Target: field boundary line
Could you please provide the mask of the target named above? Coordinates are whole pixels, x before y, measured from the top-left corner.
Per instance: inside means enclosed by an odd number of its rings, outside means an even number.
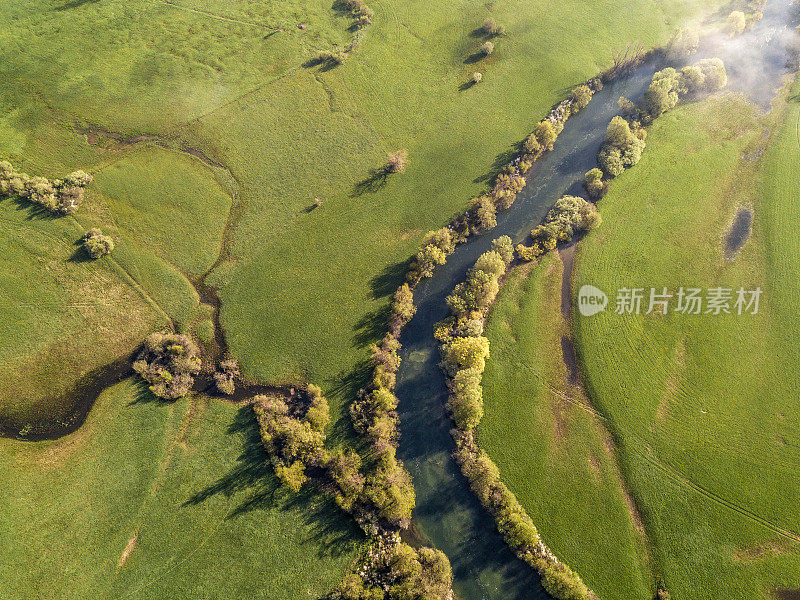
[[[216,14],[209,11],[183,6],[169,0],[159,0],[159,2],[177,9],[195,13],[219,20],[258,27],[278,31],[280,28],[256,22],[241,20]]]

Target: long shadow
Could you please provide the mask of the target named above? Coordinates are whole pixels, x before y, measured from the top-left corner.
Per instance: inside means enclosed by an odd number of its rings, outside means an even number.
[[[16,195],[12,200],[18,209],[27,212],[26,220],[48,220],[56,218],[56,217],[42,206],[36,203]]]
[[[331,379],[326,381],[327,398],[339,406],[348,406],[352,400],[358,396],[358,392],[366,387],[372,373],[371,364],[365,360],[359,363],[351,370],[344,370]],[[336,419],[329,426],[327,433],[328,440],[334,447],[343,443],[356,444],[358,450],[365,449],[367,445],[362,436],[357,435],[353,427],[352,422],[347,411],[342,411]]]
[[[472,183],[484,183],[493,181],[503,170],[510,162],[520,155],[523,149],[524,141],[519,141],[497,155],[494,159],[488,171],[484,174],[474,179]]]
[[[228,498],[242,493],[245,497],[226,515],[225,520],[234,520],[251,512],[277,509],[284,511],[299,509],[310,534],[303,541],[316,541],[320,556],[339,556],[349,552],[364,537],[355,523],[324,496],[322,490],[309,483],[298,493],[292,493],[282,488],[271,467],[269,457],[262,444],[257,419],[251,406],[245,406],[238,410],[226,434],[241,439],[242,451],[233,467],[219,479],[193,495],[183,503],[184,507],[196,506],[217,495],[221,494]]]
[[[380,339],[386,332],[388,328],[389,319],[391,315],[391,308],[388,304],[364,314],[355,326],[356,332],[353,337],[353,341],[356,346],[362,348]]]
[[[476,51],[464,60],[464,64],[471,65],[479,62],[488,56],[482,51]]]
[[[351,193],[351,197],[357,197],[367,193],[374,193],[378,191],[387,184],[388,176],[388,171],[383,167],[379,169],[372,169],[368,177],[355,185],[353,190]]]
[[[372,291],[372,297],[376,300],[390,295],[394,293],[403,281],[413,259],[411,256],[407,260],[386,266],[380,273],[372,278],[369,283]]]
[[[85,4],[91,4],[99,2],[101,0],[70,0],[70,1],[62,5],[55,8],[54,10],[58,12],[64,11],[79,7]]]

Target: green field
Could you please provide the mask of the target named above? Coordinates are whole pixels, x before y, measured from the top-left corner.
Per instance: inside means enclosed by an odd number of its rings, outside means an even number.
[[[792,101],[774,142],[760,161],[753,160],[764,143],[763,128],[774,128],[779,114],[762,118],[745,102],[730,96],[681,107],[655,121],[648,139],[648,148],[640,164],[614,181],[602,204],[603,226],[580,245],[573,289],[592,283],[610,296],[610,311],[588,318],[573,313],[576,340],[585,383],[594,404],[610,419],[620,446],[626,478],[642,511],[660,573],[676,599],[714,599],[767,598],[773,588],[797,588],[800,583],[800,515],[796,477],[800,431],[793,416],[800,407],[797,393],[795,327],[797,301],[797,250],[790,233],[800,217],[789,191],[796,189],[798,104]],[[759,314],[685,314],[613,315],[617,289],[639,287],[677,290],[681,287],[764,289]],[[739,206],[754,208],[753,234],[734,260],[723,259],[724,239]]]
[[[637,39],[647,46],[662,44],[683,21],[698,14],[698,4],[684,0],[567,2],[481,3],[375,2],[374,24],[358,35],[349,30],[351,19],[329,1],[255,3],[242,0],[26,0],[0,4],[0,157],[33,174],[57,178],[79,167],[96,175],[75,218],[39,218],[16,200],[0,201],[0,311],[9,316],[0,323],[0,419],[23,430],[28,422],[63,418],[70,410],[65,394],[87,372],[133,351],[146,334],[169,324],[208,335],[210,307],[202,305],[192,282],[221,257],[226,259],[209,277],[222,301],[221,318],[232,350],[246,374],[271,382],[309,380],[322,385],[337,419],[352,398],[368,345],[385,331],[387,298],[401,280],[405,263],[427,230],[438,228],[463,209],[536,122],[575,85],[610,65],[616,50]],[[38,447],[3,440],[4,478],[20,482],[19,493],[0,495],[10,517],[0,539],[20,539],[29,519],[42,524],[31,543],[41,556],[0,553],[29,569],[1,569],[0,588],[20,589],[23,596],[133,593],[160,564],[184,559],[195,536],[175,532],[221,519],[224,509],[186,524],[179,505],[195,488],[164,496],[162,511],[141,512],[141,529],[166,536],[143,538],[118,576],[110,572],[135,527],[130,506],[109,508],[131,462],[159,449],[145,439],[159,434],[151,420],[142,420],[131,451],[97,419],[95,453],[76,454],[68,469],[46,470],[35,457]],[[324,558],[329,539],[306,535],[296,523],[318,518],[308,505],[284,513],[277,502],[264,510],[273,521],[211,537],[185,564],[143,588],[155,596],[214,596],[213,564],[243,565],[225,589],[232,597],[250,594],[243,578],[255,572],[281,585],[288,563],[297,562],[298,574],[282,588],[289,598],[326,589],[349,558]],[[225,456],[202,466],[199,485],[223,475],[239,451],[224,432],[231,418],[214,417],[215,408],[203,420],[215,433],[197,437],[196,457]],[[104,497],[91,501],[103,514],[81,516],[88,549],[55,544],[81,512],[81,495],[44,510],[24,506],[23,492],[56,499],[79,485]],[[84,261],[76,242],[90,227],[100,227],[117,242],[113,255],[96,261]],[[475,30],[490,15],[507,28],[491,57],[475,64],[469,59],[484,40]],[[333,69],[304,66],[320,50],[340,49],[358,38],[361,43],[346,63]],[[406,173],[383,180],[371,177],[390,151],[408,148],[411,163]],[[65,563],[85,582],[71,587],[56,571]],[[191,487],[193,472],[186,466],[169,485]],[[99,469],[111,445],[120,474]],[[463,87],[476,69],[485,75],[479,87]],[[284,543],[276,531],[283,518],[292,537]],[[99,572],[80,567],[96,551]],[[153,136],[132,144],[118,138],[140,134]],[[210,166],[191,155],[201,153],[219,166]],[[188,566],[205,575],[190,579]],[[157,411],[150,403],[136,410]],[[50,578],[54,588],[39,589]]]
[[[314,493],[297,496],[279,488],[262,449],[254,418],[249,411],[200,397],[171,404],[158,402],[136,382],[126,381],[104,392],[81,430],[53,442],[3,442],[0,457],[0,478],[14,480],[13,493],[0,497],[0,568],[3,574],[3,598],[9,600],[95,598],[254,598],[295,600],[300,597],[318,597],[336,584],[358,548],[357,527],[332,504],[314,499]]]
[[[485,415],[478,428],[479,442],[499,467],[502,479],[509,486],[538,527],[544,541],[558,557],[570,565],[603,600],[652,599],[653,577],[649,572],[645,545],[627,502],[609,436],[603,425],[587,408],[587,402],[579,388],[568,383],[567,368],[562,357],[561,338],[568,330],[560,309],[562,262],[551,254],[532,270],[527,266],[519,267],[509,276],[487,322],[486,334],[491,344],[491,353],[483,379]]]

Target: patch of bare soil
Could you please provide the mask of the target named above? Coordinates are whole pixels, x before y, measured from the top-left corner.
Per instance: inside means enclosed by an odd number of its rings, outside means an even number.
[[[737,549],[733,555],[734,560],[741,562],[753,562],[785,553],[798,546],[787,540],[772,540],[764,543]]]
[[[117,568],[117,573],[123,567],[132,553],[135,548],[136,544],[138,540],[138,532],[135,532],[133,536],[129,540],[118,561]]]

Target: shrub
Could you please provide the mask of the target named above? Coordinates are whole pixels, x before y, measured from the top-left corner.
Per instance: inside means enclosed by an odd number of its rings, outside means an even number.
[[[451,383],[451,391],[448,402],[448,407],[457,428],[461,430],[467,430],[475,428],[483,417],[483,407],[481,381],[481,372],[473,368],[457,371]]]
[[[408,152],[405,150],[400,150],[389,154],[387,160],[385,167],[386,172],[391,173],[400,173],[404,172],[408,164]]]
[[[531,133],[525,140],[523,144],[523,147],[526,153],[531,154],[537,156],[541,153],[543,149],[541,144],[538,139],[535,133]]]
[[[29,200],[41,206],[49,212],[55,215],[66,215],[73,214],[78,208],[83,199],[83,188],[92,182],[92,176],[82,171],[76,171],[68,175],[63,179],[51,181],[43,177],[31,177],[24,173],[15,172],[12,164],[4,160],[0,165],[0,195],[15,195]]]
[[[229,358],[220,362],[218,370],[214,373],[213,377],[217,388],[220,392],[226,395],[233,395],[235,391],[235,380],[240,374],[240,370],[237,361]]]
[[[682,86],[685,88],[687,93],[692,94],[696,94],[703,90],[705,85],[705,76],[701,68],[696,65],[692,65],[683,67],[680,74]]]
[[[603,179],[603,171],[597,167],[588,171],[585,175],[585,187],[590,198],[595,201],[600,199],[606,191],[606,185]]]
[[[424,239],[421,247],[415,257],[408,274],[408,279],[413,283],[422,278],[431,277],[436,266],[445,263],[448,255],[452,253],[455,248],[455,242],[451,230],[444,228],[437,231],[429,232]]]
[[[637,135],[631,128],[629,123],[623,117],[615,116],[609,124],[606,132],[605,141],[598,154],[598,163],[600,167],[608,176],[615,177],[622,173],[625,169],[637,164],[640,159],[645,146],[643,135]],[[636,132],[644,131],[637,127]]]
[[[478,72],[474,72],[472,76],[472,80],[473,84],[476,84],[481,82],[483,77],[482,73]]]
[[[154,333],[147,338],[133,365],[134,370],[146,381],[151,384],[150,389],[156,396],[166,399],[176,399],[184,396],[189,392],[194,381],[194,375],[200,372],[201,362],[197,345],[186,335],[170,333]]]
[[[746,15],[741,11],[737,10],[732,12],[731,12],[726,20],[725,29],[730,36],[733,37],[740,34],[745,30],[747,24]]]
[[[487,56],[491,55],[494,51],[494,43],[490,41],[487,41],[482,44],[480,48],[480,52],[483,56]]]
[[[552,150],[558,134],[555,129],[554,124],[547,120],[544,120],[537,124],[535,128],[534,133],[542,149],[547,150]]]
[[[678,31],[670,43],[669,50],[672,55],[676,57],[686,57],[696,52],[698,48],[700,39],[699,32],[695,29],[690,29],[686,28]]]
[[[599,225],[596,215],[596,209],[593,204],[580,197],[572,196],[564,196],[558,200],[548,214],[545,220],[545,229],[549,232],[549,237],[553,237],[552,232],[562,232],[569,236],[581,231],[588,231]],[[558,233],[554,235],[558,238]]]
[[[531,262],[537,260],[544,252],[538,244],[534,244],[530,247],[523,244],[518,244],[515,249],[517,258],[522,261],[527,262]]]
[[[592,90],[586,85],[581,85],[572,90],[570,95],[571,107],[575,109],[574,112],[581,110],[588,105],[592,97]]]
[[[649,119],[655,119],[665,112],[675,107],[679,100],[679,93],[681,90],[680,78],[676,70],[670,67],[654,74],[653,79],[650,85],[644,95],[642,105],[642,111]]]
[[[485,367],[485,360],[489,355],[489,340],[483,337],[457,337],[446,343],[442,348],[443,360],[446,370],[452,375],[463,369],[476,369],[482,373]]]
[[[493,18],[488,18],[484,23],[481,28],[484,34],[490,36],[497,36],[505,34],[505,27],[496,23]]]
[[[109,254],[114,250],[114,242],[110,237],[105,235],[98,229],[91,229],[83,236],[83,248],[92,259],[96,259]]]

